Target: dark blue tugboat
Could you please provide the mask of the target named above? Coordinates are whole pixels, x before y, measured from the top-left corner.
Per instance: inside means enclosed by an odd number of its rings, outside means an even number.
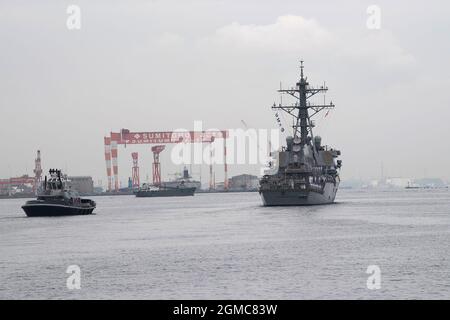
[[[61,174],[60,170],[51,169],[49,172],[49,180],[46,175],[41,191],[39,192],[36,200],[27,201],[22,207],[28,217],[51,216],[84,215],[91,214],[96,207],[96,204],[93,200],[80,198],[77,192],[72,190],[67,186],[67,182]]]

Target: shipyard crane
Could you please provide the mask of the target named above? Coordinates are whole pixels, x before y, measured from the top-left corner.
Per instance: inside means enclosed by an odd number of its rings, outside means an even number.
[[[139,170],[138,161],[138,153],[136,152],[134,152],[130,155],[132,155],[133,164],[132,169],[132,188],[139,188],[140,184]]]
[[[161,170],[159,154],[165,149],[165,145],[156,145],[151,148],[151,149],[153,153],[153,167],[152,165],[153,171],[153,185],[157,186],[161,184]]]
[[[35,168],[33,171],[35,175],[35,178],[33,187],[33,191],[37,194],[39,186],[40,186],[42,178],[42,172],[41,159],[41,155],[40,150],[37,150],[37,156],[35,160]]]
[[[104,137],[106,170],[108,181],[108,191],[118,191],[119,189],[118,149],[118,145],[155,144],[202,143],[210,143],[216,139],[224,139],[223,147],[224,167],[224,188],[228,190],[228,179],[226,141],[228,137],[228,130],[190,131],[171,131],[149,132],[132,132],[127,129],[123,129],[119,132],[110,132],[110,136]]]

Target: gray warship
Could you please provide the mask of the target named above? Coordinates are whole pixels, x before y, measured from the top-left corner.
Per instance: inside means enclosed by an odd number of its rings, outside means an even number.
[[[272,152],[272,160],[260,181],[259,192],[265,206],[292,206],[330,204],[334,202],[340,181],[339,172],[343,162],[336,159],[341,155],[340,151],[323,145],[320,136],[313,136],[314,123],[311,119],[322,111],[331,109],[335,107],[333,103],[319,105],[311,104],[309,99],[319,93],[325,93],[329,88],[322,86],[317,88],[311,87],[303,73],[304,66],[301,60],[300,71],[300,79],[294,88],[284,90],[280,88],[279,92],[283,95],[288,95],[294,98],[295,102],[291,105],[274,104],[272,107],[276,112],[277,119],[279,112],[284,112],[293,118],[293,135],[286,138],[286,146],[281,147],[281,151]]]

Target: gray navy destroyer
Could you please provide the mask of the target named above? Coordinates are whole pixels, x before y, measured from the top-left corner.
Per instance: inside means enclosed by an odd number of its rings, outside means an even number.
[[[273,104],[272,109],[276,110],[277,118],[279,112],[284,112],[293,118],[293,135],[286,138],[286,146],[282,147],[280,151],[272,152],[273,161],[269,163],[269,168],[260,180],[259,192],[265,206],[306,205],[316,205],[334,203],[340,180],[339,171],[343,162],[337,159],[341,151],[322,145],[321,136],[313,136],[314,123],[311,119],[321,111],[334,108],[333,103],[318,105],[311,104],[309,99],[319,93],[324,93],[329,89],[324,86],[317,88],[311,87],[303,73],[303,61],[301,61],[300,79],[294,88],[284,90],[280,88],[279,93],[294,97],[295,101],[292,105]]]

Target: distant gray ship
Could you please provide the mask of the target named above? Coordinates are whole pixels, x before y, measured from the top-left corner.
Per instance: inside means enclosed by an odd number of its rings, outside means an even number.
[[[279,89],[280,93],[289,95],[295,98],[295,103],[291,105],[273,104],[272,109],[277,110],[277,118],[279,111],[284,112],[293,117],[293,136],[286,137],[286,146],[279,151],[272,153],[273,160],[260,181],[259,192],[265,206],[308,205],[328,204],[334,202],[340,180],[338,172],[343,161],[335,159],[340,155],[340,151],[321,145],[321,137],[313,135],[314,122],[310,119],[323,110],[335,108],[333,103],[321,105],[313,105],[307,100],[316,94],[329,90],[324,86],[314,88],[310,86],[303,74],[303,61],[301,61],[301,70],[300,79],[295,88],[285,90]]]
[[[193,196],[195,192],[196,188],[194,187],[186,187],[182,185],[177,187],[157,186],[158,187],[152,186],[146,186],[144,183],[144,186],[135,192],[136,197],[164,197],[187,196]]]
[[[184,168],[182,177],[169,182],[164,182],[159,185],[149,185],[144,183],[143,186],[133,193],[138,197],[163,197],[186,196],[193,196],[196,190],[200,189],[200,182],[193,180],[188,171],[187,168]]]
[[[171,181],[166,181],[162,183],[164,186],[169,187],[175,187],[175,188],[181,185],[181,184],[185,186],[183,187],[195,188],[197,191],[201,189],[201,182],[193,179],[188,170],[186,167],[184,167],[182,175],[178,177]]]

